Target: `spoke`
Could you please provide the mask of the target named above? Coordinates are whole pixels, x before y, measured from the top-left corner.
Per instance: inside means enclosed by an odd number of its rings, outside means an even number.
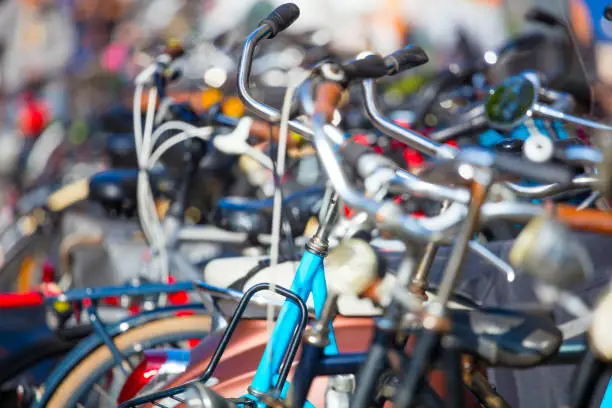
[[[114,404],[116,402],[110,395],[107,391],[103,389],[98,383],[94,384],[94,390],[96,390],[99,394],[99,395],[103,397],[110,402],[111,402]]]

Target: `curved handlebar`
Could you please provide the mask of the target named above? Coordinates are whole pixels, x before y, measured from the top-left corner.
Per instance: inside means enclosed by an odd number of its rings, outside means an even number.
[[[446,145],[442,145],[426,138],[422,135],[418,133],[402,127],[388,120],[380,111],[377,105],[375,97],[375,84],[373,80],[366,80],[362,82],[362,90],[365,102],[365,111],[372,122],[377,129],[386,134],[420,152],[429,156],[444,158],[450,158],[454,157],[456,153],[456,149]]]
[[[241,100],[247,108],[263,119],[269,122],[279,122],[281,113],[277,110],[263,103],[258,101],[249,94],[249,79],[251,71],[254,50],[258,43],[270,37],[272,31],[268,25],[263,25],[259,27],[248,36],[243,44],[242,51],[238,67],[238,93]],[[288,124],[291,131],[295,132],[309,139],[312,139],[313,133],[309,127],[298,121],[294,120],[290,120]]]

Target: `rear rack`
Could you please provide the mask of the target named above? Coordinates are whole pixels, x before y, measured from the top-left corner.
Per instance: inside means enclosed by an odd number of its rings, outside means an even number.
[[[213,374],[239,322],[251,299],[256,293],[266,290],[272,290],[272,285],[268,283],[260,283],[247,290],[240,301],[234,314],[212,358],[204,372],[197,378],[184,384],[129,400],[120,405],[119,408],[132,408],[147,404],[151,404],[158,407],[171,408],[158,401],[168,399],[181,403],[186,401],[177,395],[184,393],[189,385],[199,382],[205,383]],[[305,302],[293,292],[275,284],[273,291],[295,304],[299,309],[299,319],[298,324],[292,335],[288,349],[279,372],[278,380],[267,395],[276,398],[280,395],[282,387],[285,382],[300,345],[300,341],[308,320],[308,312]],[[229,399],[236,404],[244,406],[252,406],[251,400],[244,398]],[[172,402],[172,406],[177,405]]]

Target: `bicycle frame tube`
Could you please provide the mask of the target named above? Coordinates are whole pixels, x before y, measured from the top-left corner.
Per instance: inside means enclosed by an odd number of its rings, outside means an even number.
[[[600,405],[600,408],[612,408],[612,377],[609,381],[605,392]]]
[[[251,389],[258,393],[266,393],[270,388],[279,368],[298,320],[298,308],[290,302],[285,302],[280,312],[269,342],[264,352],[251,385]],[[312,292],[316,316],[319,317],[327,296],[327,290],[323,262],[324,257],[306,249],[304,253],[291,287],[291,291],[295,293],[305,302]],[[330,328],[330,343],[326,348],[326,354],[337,354],[338,350],[333,330]]]
[[[327,204],[327,211],[316,233],[308,242],[292,283],[290,290],[306,302],[312,293],[316,317],[320,318],[327,296],[327,289],[323,261],[328,251],[328,237],[337,215],[338,205],[338,196],[334,193]],[[249,390],[254,394],[264,394],[268,392],[276,379],[279,368],[283,360],[292,335],[295,331],[298,321],[298,309],[292,304],[285,301],[280,312],[271,336],[260,361]],[[333,328],[330,323],[329,344],[324,351],[328,354],[337,354],[338,350]],[[284,389],[287,384],[277,384],[276,389]]]

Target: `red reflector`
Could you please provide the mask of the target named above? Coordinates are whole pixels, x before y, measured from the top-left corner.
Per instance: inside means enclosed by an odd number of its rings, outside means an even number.
[[[12,293],[0,294],[0,308],[10,308],[32,306],[43,305],[43,297],[41,293],[37,292],[29,292],[27,293]]]

